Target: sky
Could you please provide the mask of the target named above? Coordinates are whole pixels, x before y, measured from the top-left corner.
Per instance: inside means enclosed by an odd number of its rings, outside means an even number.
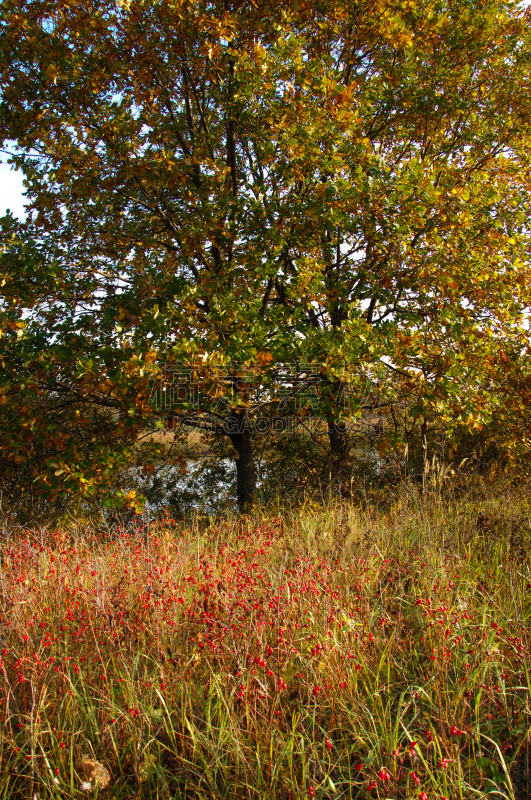
[[[6,157],[2,155],[0,167],[0,216],[3,216],[9,208],[14,215],[20,218],[24,218],[24,199],[22,177],[21,173],[12,169],[8,164],[4,163]]]

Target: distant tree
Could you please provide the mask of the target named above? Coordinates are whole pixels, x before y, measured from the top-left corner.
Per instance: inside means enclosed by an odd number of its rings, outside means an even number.
[[[418,415],[433,407],[463,425],[481,425],[489,415],[489,377],[493,354],[513,348],[529,308],[530,115],[531,107],[529,10],[510,0],[399,0],[278,2],[212,1],[4,0],[0,14],[0,137],[24,175],[29,210],[26,223],[4,218],[2,232],[4,402],[30,408],[24,398],[37,389],[114,408],[123,425],[139,431],[150,415],[149,384],[156,362],[253,363],[300,360],[322,363],[325,379],[317,412],[328,422],[330,443],[338,470],[349,446],[341,422],[341,364],[355,365],[364,376],[380,364],[419,393]],[[229,390],[222,419],[238,419],[233,445],[244,457],[237,459],[240,502],[251,502],[256,489],[248,404]],[[8,459],[31,459],[31,426],[28,422],[25,444],[9,442],[9,424],[0,433]],[[213,389],[194,419],[199,427],[218,425],[208,398],[216,399]],[[53,460],[38,473],[36,486],[57,472]]]

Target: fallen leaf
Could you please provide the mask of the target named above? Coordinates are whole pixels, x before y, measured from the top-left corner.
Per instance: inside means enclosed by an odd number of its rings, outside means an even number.
[[[110,772],[102,764],[87,756],[83,756],[79,766],[80,771],[82,772],[83,776],[86,781],[94,781],[100,789],[106,788],[110,782]]]

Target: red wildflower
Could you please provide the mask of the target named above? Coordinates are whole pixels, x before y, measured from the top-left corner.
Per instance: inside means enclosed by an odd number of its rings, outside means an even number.
[[[455,726],[452,726],[449,731],[451,735],[455,736],[460,735],[465,735],[466,733],[465,731],[460,729]]]

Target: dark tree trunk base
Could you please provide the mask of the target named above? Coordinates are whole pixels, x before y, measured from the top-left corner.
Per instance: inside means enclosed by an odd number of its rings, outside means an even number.
[[[332,474],[336,476],[340,475],[346,471],[347,467],[347,463],[350,447],[348,439],[347,430],[345,424],[337,421],[329,421],[328,426],[328,432],[332,463]]]
[[[229,422],[228,434],[233,446],[237,453],[236,463],[237,481],[237,494],[240,510],[246,509],[253,505],[255,499],[256,485],[256,474],[253,451],[253,443],[251,434],[246,424],[246,416],[243,412],[241,415],[234,415]]]

